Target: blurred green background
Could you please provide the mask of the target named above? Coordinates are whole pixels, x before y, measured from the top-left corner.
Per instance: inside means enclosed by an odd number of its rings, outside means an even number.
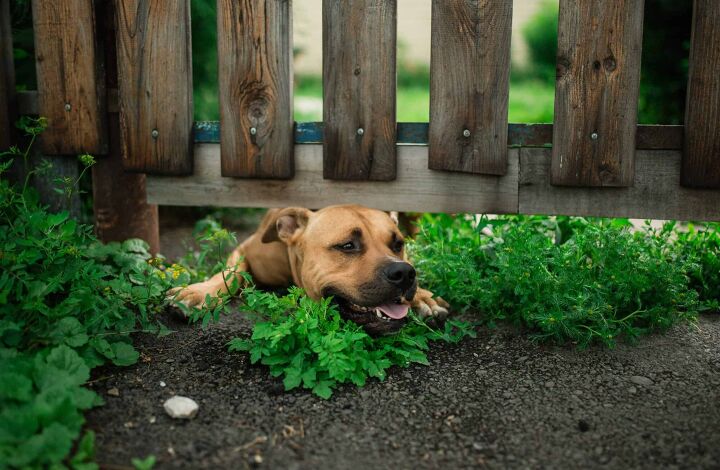
[[[645,7],[641,89],[638,113],[640,123],[681,124],[683,119],[691,20],[692,1],[688,0],[645,0]],[[509,121],[514,122],[552,122],[554,101],[555,64],[557,32],[558,0],[532,0],[539,3],[533,6],[534,14],[513,35],[512,42],[524,41],[527,52],[524,63],[513,63],[511,70]],[[191,0],[192,18],[195,113],[196,120],[218,120],[216,26],[216,0]],[[398,65],[397,120],[405,122],[420,122],[429,120],[429,69],[427,65],[408,58],[404,51],[404,44],[400,41],[398,45]],[[28,0],[12,0],[16,64],[19,89],[31,89],[35,88],[30,8]],[[300,121],[322,121],[322,81],[320,75],[303,72],[295,75],[295,120]],[[308,7],[306,3],[295,1],[294,8]],[[295,56],[304,54],[302,48],[296,47]],[[515,1],[516,10],[522,2]],[[312,47],[321,48],[319,42]]]

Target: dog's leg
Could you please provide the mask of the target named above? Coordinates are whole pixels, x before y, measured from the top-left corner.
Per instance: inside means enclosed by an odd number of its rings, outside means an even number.
[[[411,304],[412,309],[423,319],[428,319],[433,318],[439,320],[444,320],[448,315],[450,307],[448,303],[440,297],[434,297],[432,292],[424,289],[418,288]]]
[[[205,306],[207,297],[216,298],[223,294],[227,293],[231,284],[235,279],[242,284],[244,280],[240,274],[249,271],[249,266],[246,259],[242,243],[231,254],[226,263],[226,269],[216,274],[206,281],[198,283],[192,284],[184,288],[176,288],[169,291],[168,296],[175,303],[181,303],[188,307],[197,307],[201,308]]]

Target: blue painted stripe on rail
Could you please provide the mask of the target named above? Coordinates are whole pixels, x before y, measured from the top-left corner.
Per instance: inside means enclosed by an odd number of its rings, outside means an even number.
[[[549,146],[552,140],[552,124],[520,124],[510,123],[508,130],[508,145],[513,146]],[[426,145],[428,141],[428,135],[429,123],[422,123],[402,122],[397,124],[397,144],[413,144]],[[294,140],[296,144],[318,144],[323,142],[323,134],[324,126],[322,122],[303,122],[295,124]],[[199,121],[194,123],[194,142],[199,143],[220,143],[220,123],[216,121]]]
[[[428,123],[397,123],[397,142],[401,144],[426,144],[428,139]],[[322,122],[304,122],[295,124],[295,144],[310,144],[323,142],[323,132],[324,126]],[[220,143],[220,123],[217,121],[199,121],[194,123],[194,141],[197,143]]]

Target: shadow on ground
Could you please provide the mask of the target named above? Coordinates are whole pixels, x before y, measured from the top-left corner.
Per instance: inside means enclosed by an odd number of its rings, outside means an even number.
[[[205,330],[176,321],[170,323],[176,333],[163,338],[144,336],[137,338],[143,359],[131,368],[98,370],[91,385],[105,397],[107,404],[88,413],[88,427],[97,431],[99,462],[110,468],[130,465],[130,458],[155,454],[159,468],[233,468],[254,467],[312,469],[317,468],[457,468],[485,466],[491,468],[713,468],[720,467],[720,316],[703,317],[697,327],[678,326],[666,334],[644,339],[639,346],[621,346],[611,351],[593,347],[585,351],[535,345],[510,327],[480,330],[478,337],[456,345],[436,344],[429,355],[430,365],[391,370],[385,382],[372,381],[362,389],[342,387],[327,402],[304,391],[283,392],[280,382],[270,377],[265,367],[250,365],[246,354],[227,352],[226,342],[233,337],[249,335],[250,324],[239,315],[229,317]],[[163,412],[162,402],[174,394],[191,397],[200,404],[199,414],[191,421],[174,421]],[[116,387],[120,396],[106,394]]]

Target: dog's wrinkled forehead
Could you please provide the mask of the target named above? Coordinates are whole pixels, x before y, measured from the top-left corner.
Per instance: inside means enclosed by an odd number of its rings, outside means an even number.
[[[377,241],[384,244],[389,238],[402,236],[392,218],[385,212],[358,206],[334,206],[316,212],[310,220],[305,232],[305,238],[322,243],[339,243],[343,238],[354,239],[361,239],[366,242]]]

